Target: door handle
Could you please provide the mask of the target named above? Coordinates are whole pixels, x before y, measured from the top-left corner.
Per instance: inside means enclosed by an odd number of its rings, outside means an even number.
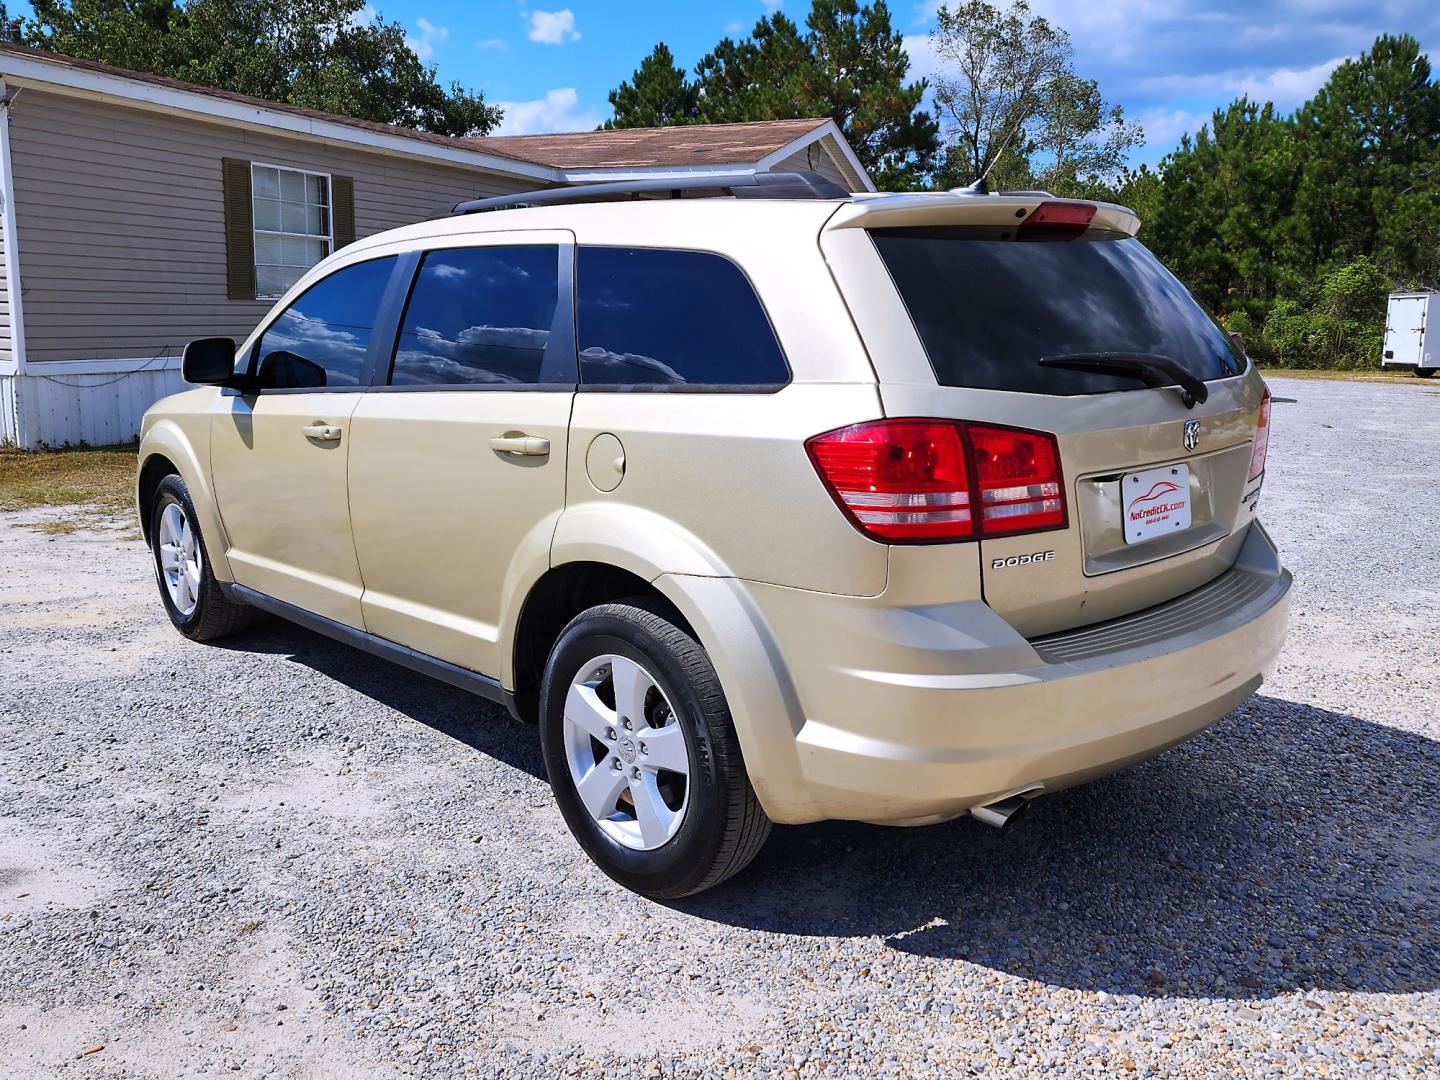
[[[521,456],[547,456],[550,452],[550,443],[547,438],[522,435],[492,437],[489,441],[490,446],[497,452]]]
[[[302,428],[302,433],[309,439],[322,442],[338,442],[342,436],[342,430],[340,426],[329,425],[319,422],[314,422]]]

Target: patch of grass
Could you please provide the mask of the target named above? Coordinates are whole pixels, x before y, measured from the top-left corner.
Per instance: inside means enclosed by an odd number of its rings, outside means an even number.
[[[1328,369],[1295,369],[1275,367],[1257,367],[1263,377],[1370,382],[1382,382],[1386,383],[1403,382],[1424,385],[1426,381],[1416,377],[1407,370],[1354,369],[1350,370]]]
[[[133,516],[133,491],[136,463],[134,446],[35,451],[31,452],[0,446],[0,510],[8,511],[49,507],[73,507],[76,513],[37,525],[47,533],[67,533],[82,525],[106,525]]]

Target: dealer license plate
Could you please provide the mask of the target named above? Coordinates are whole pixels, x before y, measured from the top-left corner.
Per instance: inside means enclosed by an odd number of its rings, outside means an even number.
[[[1191,524],[1190,468],[1186,463],[1124,474],[1121,481],[1121,500],[1124,538],[1127,544],[1141,543],[1189,528]]]

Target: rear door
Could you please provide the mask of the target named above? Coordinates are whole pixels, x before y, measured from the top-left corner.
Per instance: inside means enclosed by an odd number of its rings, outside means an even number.
[[[1388,303],[1386,322],[1384,331],[1383,362],[1388,365],[1422,366],[1422,346],[1428,299],[1425,295],[1391,296]]]
[[[1083,625],[1158,604],[1204,584],[1233,564],[1259,495],[1248,466],[1264,385],[1185,290],[1136,239],[1120,231],[1064,232],[1025,236],[1012,226],[953,226],[868,229],[897,303],[918,340],[924,364],[900,379],[881,378],[886,415],[955,418],[1048,433],[1056,438],[1066,514],[1062,528],[979,541],[985,602],[1028,637]],[[1187,405],[1178,386],[1146,386],[1167,380],[1150,371],[1133,374],[1043,366],[1044,358],[1065,358],[1082,366],[1101,357],[1167,357],[1204,382],[1208,400]]]
[[[377,366],[374,385],[351,417],[350,506],[355,548],[364,582],[363,611],[367,631],[469,669],[499,676],[498,629],[507,582],[517,561],[547,550],[563,503],[568,428],[577,370],[571,309],[573,236],[563,231],[494,233],[466,238],[463,245],[424,252],[400,321],[398,340]]]

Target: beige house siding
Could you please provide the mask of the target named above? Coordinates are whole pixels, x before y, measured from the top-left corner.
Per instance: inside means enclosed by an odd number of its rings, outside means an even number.
[[[11,107],[11,141],[28,361],[176,356],[188,340],[206,335],[245,337],[271,303],[227,300],[221,159],[233,157],[354,177],[357,238],[426,218],[438,207],[463,199],[535,187],[534,181],[347,148],[30,88]]]
[[[849,168],[842,169],[837,163],[844,160],[843,155],[834,144],[833,139],[827,136],[783,159],[771,167],[771,171],[792,171],[797,170],[814,172],[838,184],[849,191],[864,191],[865,187]]]

